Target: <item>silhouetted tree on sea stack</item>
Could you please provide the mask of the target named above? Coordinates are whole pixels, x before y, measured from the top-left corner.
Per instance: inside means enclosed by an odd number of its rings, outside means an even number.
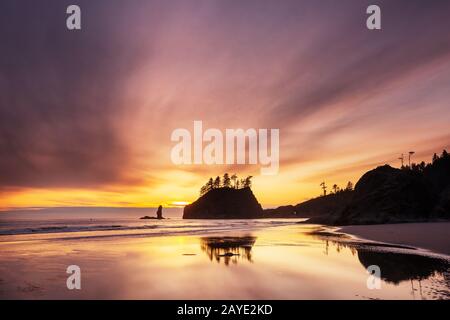
[[[243,179],[238,179],[237,175],[233,174],[230,179],[229,173],[224,173],[222,181],[219,175],[215,179],[209,178],[208,182],[200,188],[200,194],[201,196],[207,193],[212,189],[227,188],[241,189],[244,188],[252,188],[252,183],[251,179],[254,177],[248,176]],[[230,182],[233,181],[233,184]]]
[[[209,178],[208,182],[203,186],[202,186],[200,190],[200,194],[201,196],[205,194],[214,188],[214,180],[211,178]]]
[[[228,188],[230,187],[231,183],[231,179],[229,177],[228,173],[225,173],[223,177],[223,187]]]
[[[252,176],[247,176],[249,177],[245,178],[244,182],[244,186],[243,186],[244,188],[248,187],[251,188],[252,184],[252,180],[251,182]]]
[[[214,181],[212,177],[210,177],[207,183],[207,186],[210,191],[212,189],[214,185]]]
[[[219,176],[217,176],[214,181],[213,188],[218,189],[216,188],[220,188],[221,184],[221,180]]]
[[[233,180],[233,187],[235,188],[239,187],[237,185],[237,180],[238,178],[236,174],[233,174],[231,177],[232,182]]]

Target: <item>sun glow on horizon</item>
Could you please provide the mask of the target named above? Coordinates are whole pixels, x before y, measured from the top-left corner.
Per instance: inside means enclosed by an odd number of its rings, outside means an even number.
[[[216,177],[215,173],[209,176],[206,172],[196,176],[191,172],[185,175],[182,182],[179,178],[177,183],[162,180],[159,184],[149,185],[137,185],[111,186],[86,189],[57,188],[53,189],[33,188],[16,189],[3,191],[0,200],[0,211],[4,211],[25,208],[68,207],[112,207],[155,208],[159,206],[179,208],[187,205],[198,199],[200,186],[206,182],[208,176]],[[398,162],[393,155],[389,161],[384,161],[387,156],[383,155],[370,158],[357,158],[351,163],[346,166],[346,161],[333,160],[327,161],[317,161],[301,165],[295,164],[282,168],[277,176],[254,176],[252,189],[257,199],[264,208],[271,208],[283,205],[296,204],[321,195],[322,191],[318,184],[324,180],[329,187],[335,183],[340,187],[344,187],[350,180],[354,185],[363,174],[379,165],[387,164],[396,167]],[[417,152],[414,159],[417,164],[421,161],[430,162],[431,158],[428,152]],[[252,172],[247,172],[249,176]]]
[[[181,206],[185,206],[191,203],[192,202],[184,201],[174,201],[170,203],[172,205],[177,207]]]
[[[19,33],[5,32],[2,50],[9,67],[2,69],[1,85],[3,102],[0,107],[0,210],[12,208],[89,206],[98,207],[182,207],[196,200],[201,187],[209,178],[226,173],[254,177],[252,190],[263,208],[294,204],[323,194],[319,184],[324,180],[329,187],[335,184],[342,188],[350,181],[354,184],[367,171],[384,164],[399,168],[399,155],[414,150],[413,162],[431,162],[432,155],[450,147],[450,116],[448,84],[450,80],[450,45],[442,39],[442,32],[450,26],[442,8],[415,6],[405,15],[402,5],[392,5],[389,32],[371,33],[361,23],[361,8],[349,2],[341,4],[342,10],[314,1],[293,1],[288,5],[271,0],[255,11],[253,6],[227,1],[205,1],[201,6],[184,3],[182,8],[168,1],[160,1],[161,10],[156,10],[154,1],[134,1],[130,3],[110,5],[96,0],[85,4],[86,10],[97,14],[89,29],[72,38],[54,26],[54,10],[42,10],[37,17],[31,9],[20,10],[22,3],[4,11],[12,14],[8,28]],[[192,128],[193,122],[200,120],[207,129],[279,129],[279,172],[273,176],[260,176],[260,166],[244,165],[174,165],[171,160],[171,133],[178,128]],[[404,23],[415,12],[420,19]],[[114,52],[106,60],[104,52]]]

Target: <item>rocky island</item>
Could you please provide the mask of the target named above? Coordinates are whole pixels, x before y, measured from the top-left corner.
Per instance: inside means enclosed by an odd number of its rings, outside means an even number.
[[[229,188],[221,187],[223,188],[214,189],[202,196],[196,201],[184,208],[183,219],[248,219],[261,218],[263,210],[250,188],[248,187],[240,189]]]
[[[211,178],[203,188],[202,186],[200,198],[185,207],[183,214],[183,219],[248,219],[261,218],[264,211],[251,190],[251,176],[239,181],[234,174],[231,178],[225,173],[222,184],[219,176],[214,180]]]

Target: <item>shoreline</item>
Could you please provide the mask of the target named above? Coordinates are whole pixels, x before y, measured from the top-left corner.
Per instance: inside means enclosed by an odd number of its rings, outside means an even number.
[[[31,299],[357,299],[368,297],[375,299],[416,299],[411,293],[411,284],[417,287],[419,279],[424,289],[423,297],[430,299],[449,298],[449,286],[442,275],[447,272],[450,259],[437,257],[401,248],[369,248],[363,242],[361,247],[342,244],[336,241],[319,238],[311,232],[324,226],[318,225],[292,224],[258,228],[237,231],[233,220],[228,231],[221,229],[183,234],[173,234],[169,236],[137,237],[133,236],[89,239],[85,240],[49,237],[48,241],[16,241],[23,236],[8,238],[15,243],[0,242],[0,251],[5,252],[0,258],[0,298]],[[83,277],[81,291],[74,291],[66,289],[67,267],[74,264],[80,266]],[[378,265],[383,269],[382,290],[370,291],[367,287],[367,268],[371,265]],[[223,279],[223,281],[211,281],[211,279]],[[28,240],[37,240],[34,236]]]
[[[375,225],[352,225],[340,227],[336,230],[362,239],[400,245],[409,246],[450,256],[450,222],[424,222],[420,223],[385,224]]]

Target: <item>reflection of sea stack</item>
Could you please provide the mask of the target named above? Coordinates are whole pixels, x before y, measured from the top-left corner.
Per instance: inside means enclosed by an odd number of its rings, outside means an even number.
[[[164,219],[162,215],[162,205],[160,205],[157,210],[157,219]]]
[[[256,237],[250,236],[244,236],[240,237],[207,237],[201,238],[201,249],[206,252],[208,256],[212,262],[214,258],[218,263],[223,259],[225,265],[229,265],[230,261],[235,264],[238,262],[238,257],[245,260],[252,262],[252,256],[251,252],[252,248],[256,241]]]

